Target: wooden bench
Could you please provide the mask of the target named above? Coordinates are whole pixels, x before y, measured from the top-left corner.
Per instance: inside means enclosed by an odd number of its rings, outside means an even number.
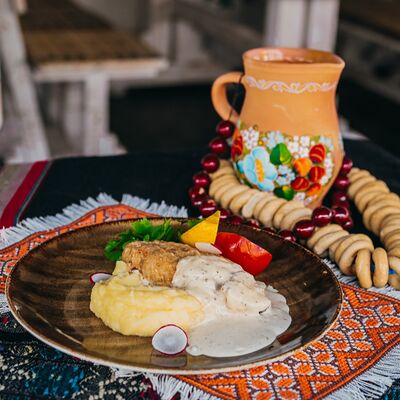
[[[114,80],[135,80],[155,77],[166,65],[166,61],[161,58],[138,38],[112,28],[104,21],[68,1],[56,2],[52,0],[29,0],[28,5],[28,12],[22,16],[19,22],[11,0],[0,0],[0,20],[3,30],[0,40],[0,45],[6,76],[9,82],[13,98],[22,120],[25,120],[17,161],[30,161],[51,156],[48,143],[45,137],[42,120],[39,114],[33,82],[41,84],[51,84],[46,91],[48,108],[56,109],[54,102],[64,101],[58,108],[62,115],[57,115],[73,154],[94,155],[115,154],[122,151],[115,136],[109,134],[109,123],[108,106],[110,82]],[[61,84],[63,89],[61,94],[59,89]],[[70,154],[71,150],[65,151]]]

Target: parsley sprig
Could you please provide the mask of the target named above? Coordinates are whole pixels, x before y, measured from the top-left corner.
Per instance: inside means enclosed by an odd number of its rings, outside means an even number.
[[[121,260],[123,250],[127,244],[136,241],[150,241],[159,240],[175,242],[179,242],[181,233],[182,233],[182,226],[172,226],[172,219],[165,219],[162,224],[154,225],[146,218],[136,221],[131,224],[130,228],[122,232],[118,235],[118,239],[110,240],[105,247],[105,257],[113,261]],[[188,221],[187,226],[191,227],[200,221]]]

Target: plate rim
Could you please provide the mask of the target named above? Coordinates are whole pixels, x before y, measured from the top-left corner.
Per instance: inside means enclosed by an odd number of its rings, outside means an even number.
[[[334,283],[338,293],[338,301],[334,316],[330,323],[317,335],[305,344],[301,344],[290,350],[282,354],[267,359],[235,366],[195,370],[191,369],[183,370],[172,368],[165,369],[161,367],[157,368],[139,367],[127,364],[104,360],[103,358],[94,356],[89,356],[79,351],[74,351],[63,345],[43,335],[21,317],[20,316],[10,293],[10,288],[13,274],[24,259],[48,244],[62,239],[67,236],[73,235],[76,231],[91,230],[102,225],[116,225],[133,222],[144,218],[143,217],[114,221],[108,221],[92,225],[79,227],[51,238],[40,244],[21,257],[12,268],[6,280],[5,291],[6,299],[13,317],[17,320],[20,325],[36,338],[47,345],[60,351],[65,354],[90,362],[114,368],[118,368],[137,372],[170,375],[189,375],[212,374],[224,372],[229,372],[264,366],[290,356],[296,352],[301,350],[318,340],[328,332],[338,320],[342,311],[344,294],[341,284],[335,274],[323,260],[313,252],[301,245],[297,243],[286,241],[277,234],[248,226],[242,224],[241,228],[248,231],[257,230],[262,234],[274,237],[290,246],[294,246],[308,255],[315,259],[316,262],[321,264],[324,269],[331,277]],[[198,218],[189,218],[167,217],[180,222],[184,222],[192,220],[197,220]],[[149,220],[164,220],[166,217],[148,217]]]

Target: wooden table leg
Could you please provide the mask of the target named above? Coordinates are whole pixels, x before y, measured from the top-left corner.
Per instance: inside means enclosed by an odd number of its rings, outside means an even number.
[[[61,122],[62,130],[68,141],[72,145],[74,150],[82,154],[82,139],[84,135],[83,124],[83,87],[82,82],[68,82],[63,85],[62,101],[63,111],[60,116]]]
[[[11,5],[9,0],[2,0],[0,3],[0,24],[1,28],[0,43],[0,50],[4,67],[4,71],[10,87],[11,97],[16,109],[22,124],[22,135],[20,143],[17,147],[13,161],[17,162],[30,161],[49,158],[49,150],[44,128],[41,118],[37,99],[31,73],[27,64],[25,50],[22,36],[16,15]]]
[[[84,84],[84,102],[83,151],[84,155],[111,155],[124,153],[125,151],[118,141],[117,137],[109,133],[109,80],[106,74],[99,72],[91,72],[86,78]]]

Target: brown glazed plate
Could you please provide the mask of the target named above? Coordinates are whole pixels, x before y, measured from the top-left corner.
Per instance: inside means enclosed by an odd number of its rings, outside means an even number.
[[[333,273],[317,256],[299,245],[288,242],[275,235],[245,226],[238,226],[221,223],[220,230],[238,233],[245,236],[272,253],[273,260],[265,272],[256,278],[271,285],[286,297],[292,319],[292,325],[270,345],[253,353],[235,357],[215,358],[204,356],[190,356],[184,352],[176,356],[165,356],[152,349],[151,338],[125,336],[109,329],[89,309],[90,295],[92,286],[88,278],[95,272],[112,272],[114,263],[105,259],[103,251],[106,242],[128,227],[132,221],[122,221],[81,228],[52,239],[31,251],[17,263],[7,281],[6,294],[13,314],[20,324],[37,338],[51,346],[73,356],[104,365],[140,371],[170,374],[189,374],[210,373],[235,370],[262,365],[286,356],[319,338],[338,318],[342,301],[342,292],[339,284]],[[184,220],[175,220],[179,225]]]

